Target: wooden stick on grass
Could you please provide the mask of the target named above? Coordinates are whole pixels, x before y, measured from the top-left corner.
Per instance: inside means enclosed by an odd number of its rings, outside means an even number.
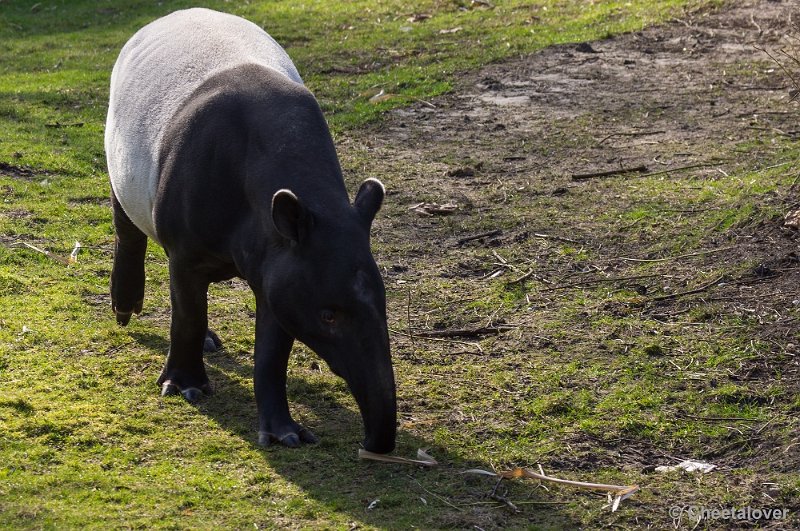
[[[69,265],[71,263],[68,259],[56,254],[33,245],[26,242],[18,242],[11,245],[21,245],[40,253],[48,257],[65,265]]]
[[[601,177],[605,177],[630,173],[644,173],[648,171],[648,167],[644,165],[638,165],[640,166],[625,168],[621,168],[616,170],[612,170],[595,172],[575,174],[571,175],[572,180],[578,181]]]
[[[528,478],[560,484],[587,490],[597,490],[607,492],[614,496],[612,504],[612,512],[616,511],[620,502],[638,491],[640,487],[637,485],[628,485],[630,486],[595,483],[567,480],[537,473],[529,469],[521,468],[516,468],[512,470],[501,472],[492,472],[480,469],[471,469],[464,472],[467,473],[479,474],[509,479],[516,478]]]

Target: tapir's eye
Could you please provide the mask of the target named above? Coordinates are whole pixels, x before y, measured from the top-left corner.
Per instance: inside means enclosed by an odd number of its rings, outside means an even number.
[[[323,310],[321,313],[321,321],[327,325],[332,325],[336,324],[336,315],[334,311],[330,310]]]

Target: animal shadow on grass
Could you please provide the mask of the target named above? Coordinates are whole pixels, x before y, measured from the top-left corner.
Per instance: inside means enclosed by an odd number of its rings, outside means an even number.
[[[364,433],[360,414],[354,403],[344,404],[339,398],[347,392],[344,382],[337,380],[315,381],[289,373],[287,385],[290,407],[296,420],[311,429],[320,440],[317,444],[291,449],[276,444],[262,449],[257,443],[257,412],[252,384],[252,364],[240,362],[253,354],[244,352],[230,353],[223,350],[204,355],[206,368],[215,393],[194,404],[198,412],[207,416],[225,430],[257,448],[270,469],[302,489],[310,497],[335,511],[380,527],[392,528],[403,524],[397,521],[398,515],[410,519],[406,524],[429,528],[469,528],[494,529],[532,525],[547,528],[578,528],[580,523],[568,514],[562,505],[549,505],[554,496],[538,488],[534,482],[504,480],[498,489],[495,478],[460,473],[472,467],[492,471],[492,464],[465,458],[407,430],[399,429],[395,455],[414,458],[417,449],[426,449],[440,464],[433,468],[359,460],[356,455]],[[161,335],[131,331],[131,336],[138,343],[165,356],[170,344]],[[502,499],[515,503],[519,512],[515,513]],[[153,393],[159,392],[155,383],[158,371],[153,371]],[[418,511],[404,510],[416,505]]]
[[[417,449],[426,449],[441,464],[433,468],[359,460],[356,455],[364,433],[360,414],[354,403],[345,404],[339,399],[346,388],[343,381],[314,381],[294,375],[290,369],[288,380],[289,403],[296,420],[310,428],[319,438],[319,443],[295,449],[274,445],[261,449],[261,455],[272,470],[301,488],[311,497],[328,507],[381,527],[397,527],[398,514],[407,515],[404,509],[415,505],[421,510],[407,524],[438,528],[472,528],[493,529],[516,525],[536,525],[576,528],[580,525],[557,505],[546,505],[554,499],[533,482],[505,481],[495,490],[497,481],[492,477],[461,474],[469,468],[493,469],[489,463],[467,459],[407,430],[399,429],[395,455],[415,457]],[[213,419],[221,427],[257,448],[257,414],[252,386],[252,365],[242,363],[224,351],[205,355],[207,370],[215,390],[214,395],[196,404],[197,410]],[[520,503],[520,513],[515,513],[501,501],[504,497]]]
[[[159,334],[134,330],[128,330],[130,337],[137,343],[142,346],[146,347],[151,350],[164,353],[164,359],[166,359],[166,354],[169,348],[169,341],[163,336]]]

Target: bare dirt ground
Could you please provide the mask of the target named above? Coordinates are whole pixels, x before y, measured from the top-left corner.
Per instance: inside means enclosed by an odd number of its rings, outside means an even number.
[[[749,389],[741,404],[769,404],[770,397],[758,392],[763,383],[781,377],[789,400],[800,392],[796,311],[800,274],[797,233],[783,226],[783,214],[799,205],[795,184],[761,188],[759,171],[798,172],[797,161],[780,159],[780,151],[800,137],[799,108],[789,76],[760,49],[775,50],[787,44],[786,34],[797,34],[798,2],[761,0],[737,2],[659,27],[598,42],[558,46],[485,68],[464,78],[450,95],[391,112],[387,120],[362,134],[338,139],[346,172],[354,180],[375,174],[387,182],[391,195],[376,228],[377,258],[387,269],[396,357],[411,366],[480,355],[496,365],[520,363],[511,353],[527,352],[539,369],[556,353],[560,361],[624,355],[650,334],[681,354],[687,345],[669,335],[724,342],[713,326],[734,318],[761,323],[753,340],[770,345],[726,373],[721,381],[693,382],[688,370],[664,376],[687,381],[683,388],[706,390],[731,382]],[[793,415],[753,429],[743,437],[711,442],[702,456],[729,470],[744,466],[765,473],[800,469],[796,408]],[[677,438],[658,444],[640,437],[603,439],[572,432],[564,443],[572,452],[542,459],[552,469],[591,469],[623,462],[640,469],[688,449]],[[441,334],[461,343],[425,343],[426,359],[420,360],[404,330],[431,331],[473,330],[512,323],[510,332],[484,336],[483,353],[472,349],[468,335]],[[515,305],[476,310],[476,300],[498,294],[492,283],[514,284]],[[444,408],[426,419],[419,414],[403,419],[407,426],[464,422],[465,415]],[[431,407],[406,393],[400,407],[418,412]],[[587,301],[585,290],[608,284],[608,297]],[[633,172],[582,179],[576,175],[636,168]],[[553,316],[583,300],[570,322]],[[573,382],[576,392],[593,381]],[[493,414],[488,411],[484,422],[492,428]],[[609,327],[596,324],[605,315]],[[534,366],[520,364],[520,373]]]

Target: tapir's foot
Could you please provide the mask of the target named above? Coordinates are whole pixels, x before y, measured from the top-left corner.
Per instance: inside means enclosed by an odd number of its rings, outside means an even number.
[[[181,394],[188,402],[193,403],[197,402],[204,396],[208,396],[212,394],[212,389],[209,383],[196,387],[192,386],[182,387],[178,385],[171,380],[166,380],[161,385],[161,396],[171,396]]]
[[[318,442],[318,440],[311,431],[292,421],[291,423],[282,427],[273,429],[270,431],[258,431],[258,441],[259,445],[267,447],[273,443],[278,443],[291,448],[295,448],[299,447],[304,443],[312,444]]]
[[[222,343],[219,337],[215,332],[208,328],[204,342],[203,351],[205,353],[210,353],[218,351],[222,348]]]
[[[181,394],[187,401],[192,403],[196,402],[204,396],[208,396],[212,394],[213,390],[211,385],[206,376],[196,377],[187,376],[185,372],[172,369],[168,372],[164,370],[156,383],[161,386],[161,396],[169,396]]]
[[[142,310],[143,304],[143,300],[140,300],[133,305],[132,309],[124,309],[124,305],[119,305],[114,301],[112,299],[112,309],[116,316],[117,323],[122,326],[126,326],[134,313],[139,314]]]

